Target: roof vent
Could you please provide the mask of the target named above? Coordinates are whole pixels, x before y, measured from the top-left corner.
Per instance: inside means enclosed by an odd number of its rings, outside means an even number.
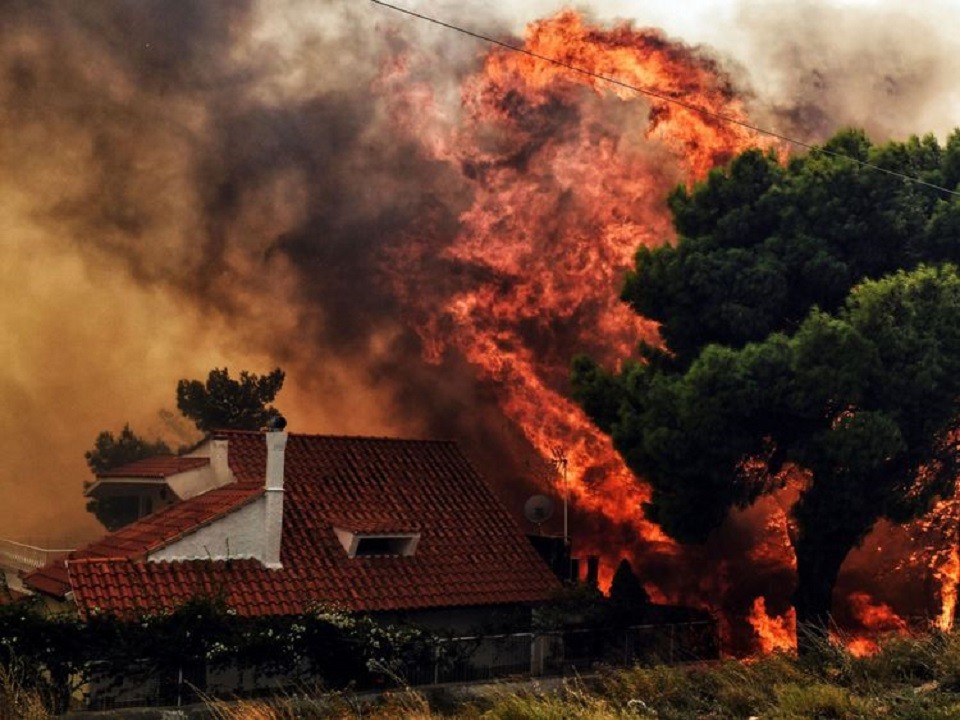
[[[338,527],[333,527],[338,539],[350,558],[361,557],[397,557],[414,555],[420,539],[420,533],[362,533]]]

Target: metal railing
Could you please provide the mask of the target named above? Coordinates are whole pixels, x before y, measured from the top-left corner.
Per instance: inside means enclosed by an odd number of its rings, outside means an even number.
[[[0,569],[22,570],[27,571],[34,570],[44,566],[53,561],[67,556],[74,549],[48,549],[22,543],[7,539],[0,539]]]
[[[455,637],[438,640],[430,655],[432,660],[401,668],[370,688],[383,688],[392,680],[411,686],[420,686],[480,682],[508,677],[522,678],[565,675],[587,671],[598,665],[619,666],[669,664],[712,659],[718,656],[717,622],[697,621],[659,625],[635,625],[617,633],[591,629]],[[282,677],[259,673],[257,669],[204,671],[202,664],[191,673],[180,672],[164,678],[149,674],[144,681],[101,678],[90,683],[83,707],[101,710],[137,706],[146,707],[187,705],[205,697],[235,698],[268,695],[286,687]]]

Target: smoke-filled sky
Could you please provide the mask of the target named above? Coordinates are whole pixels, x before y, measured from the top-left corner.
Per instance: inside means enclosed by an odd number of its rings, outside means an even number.
[[[165,0],[3,0],[0,4],[0,282],[0,534],[54,544],[96,534],[80,492],[87,471],[82,457],[100,431],[130,423],[137,432],[179,443],[191,437],[175,419],[174,389],[178,378],[203,376],[213,366],[266,371],[279,364],[289,372],[279,403],[294,431],[455,436],[473,450],[509,451],[515,434],[495,410],[488,383],[477,381],[464,360],[453,353],[436,366],[422,361],[424,350],[398,303],[385,248],[429,217],[435,231],[452,233],[472,197],[464,170],[422,152],[435,121],[437,138],[460,121],[460,87],[487,51],[481,43],[396,14],[362,0],[250,0],[170,3]],[[663,27],[667,35],[698,46],[726,70],[758,122],[815,141],[842,124],[865,125],[877,138],[932,131],[942,137],[960,121],[959,3],[662,2],[609,0],[577,4],[587,18],[607,25],[619,19]],[[397,0],[399,4],[500,36],[521,35],[525,24],[564,6],[553,0],[512,3]],[[395,128],[413,110],[396,102],[398,83],[409,83],[437,109],[416,142]]]

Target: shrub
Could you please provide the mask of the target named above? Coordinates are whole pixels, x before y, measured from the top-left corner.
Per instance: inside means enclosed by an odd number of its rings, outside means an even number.
[[[44,699],[40,691],[34,687],[28,687],[24,682],[22,667],[12,663],[6,666],[0,665],[0,718],[7,720],[46,720],[50,718],[49,705]]]

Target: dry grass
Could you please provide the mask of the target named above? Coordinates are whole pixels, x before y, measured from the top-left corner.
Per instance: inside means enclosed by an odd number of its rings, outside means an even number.
[[[38,691],[25,688],[19,671],[16,667],[8,668],[0,666],[0,720],[45,720],[51,716],[46,703]]]

